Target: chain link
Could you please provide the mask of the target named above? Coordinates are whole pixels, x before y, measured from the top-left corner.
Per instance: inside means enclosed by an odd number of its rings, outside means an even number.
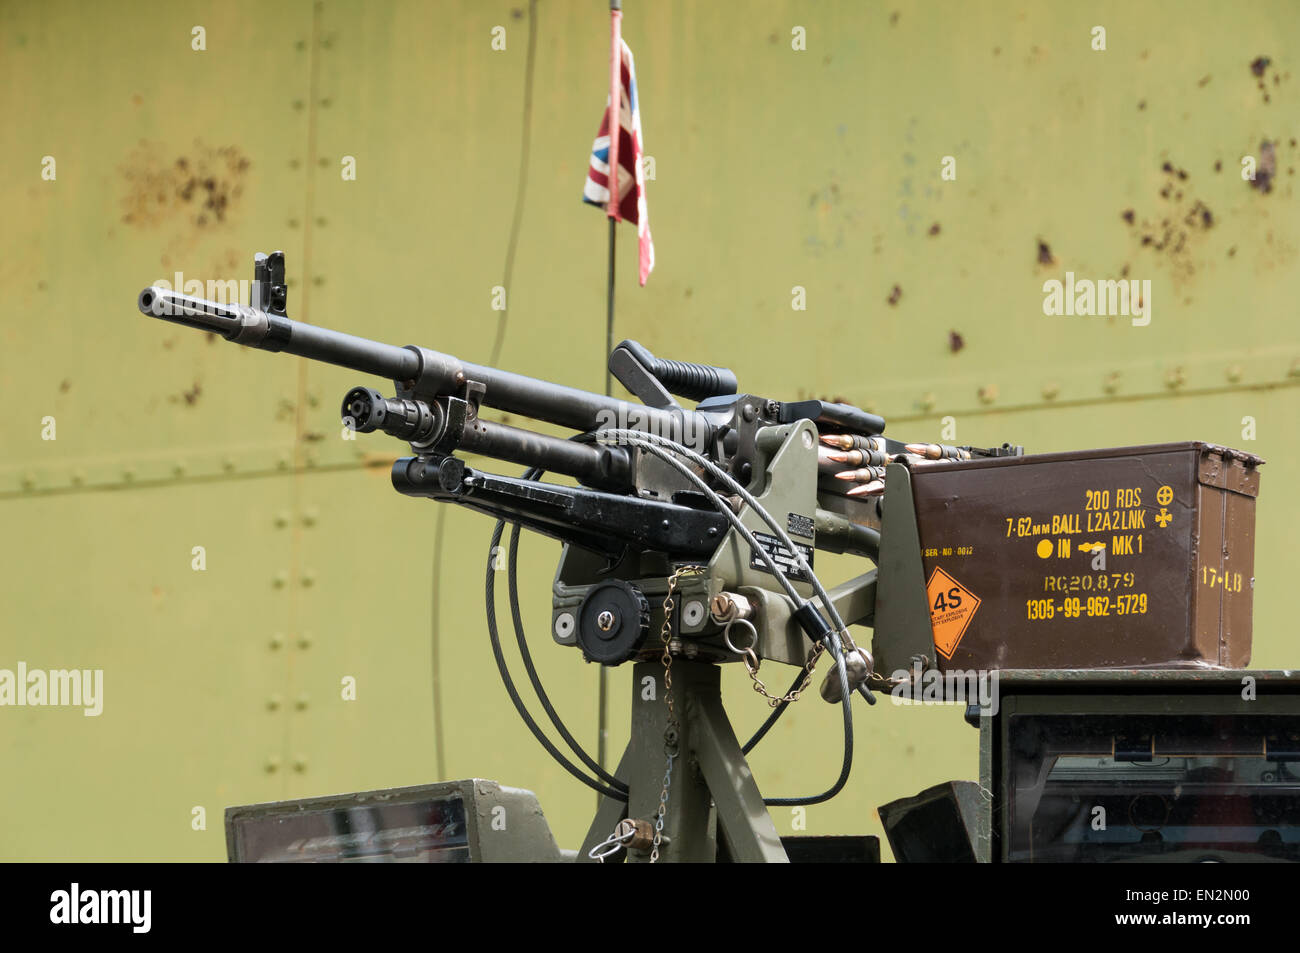
[[[753,690],[765,698],[769,707],[774,708],[783,703],[795,703],[810,684],[816,664],[824,650],[824,643],[816,643],[804,667],[804,676],[797,686],[784,695],[780,696],[772,695],[758,675],[759,661],[751,646],[742,652],[745,665],[752,682]]]
[[[678,755],[679,725],[676,714],[672,687],[671,616],[674,605],[673,597],[679,580],[682,576],[698,574],[705,571],[702,566],[684,566],[677,569],[669,578],[663,609],[664,618],[660,633],[663,650],[661,658],[664,669],[664,697],[668,713],[665,740],[666,767],[655,824],[655,829],[649,863],[656,863],[659,859],[663,828],[671,787],[673,763]]]

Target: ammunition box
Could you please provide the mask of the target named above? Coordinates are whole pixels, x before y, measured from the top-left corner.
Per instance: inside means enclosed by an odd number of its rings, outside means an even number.
[[[1200,666],[1243,668],[1250,660],[1255,516],[1261,458],[1201,442],[1181,443],[943,463],[909,465],[938,668],[945,670],[1153,668]]]

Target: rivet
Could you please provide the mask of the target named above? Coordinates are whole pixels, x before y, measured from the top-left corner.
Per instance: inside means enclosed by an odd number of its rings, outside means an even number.
[[[315,507],[307,507],[304,511],[301,518],[303,525],[310,527],[316,525],[319,518],[319,510]]]
[[[1235,383],[1240,381],[1243,375],[1243,367],[1239,364],[1233,364],[1226,369],[1226,376],[1229,382]]]
[[[282,470],[290,468],[289,467],[290,462],[288,456],[282,454],[277,459],[277,467]]]
[[[307,709],[309,704],[309,696],[306,694],[302,694],[296,699],[295,704],[296,709],[301,711]]]
[[[304,588],[310,588],[315,584],[316,576],[314,572],[309,570],[302,573],[301,580],[301,586]]]
[[[268,710],[273,711],[278,710],[282,704],[282,698],[277,694],[273,694],[266,700],[266,706]]]
[[[297,170],[301,165],[301,160],[297,158],[293,158],[289,160],[289,169]]]
[[[1288,376],[1296,377],[1300,377],[1300,358],[1296,358],[1292,362],[1288,370]]]
[[[932,410],[936,403],[936,398],[934,394],[929,391],[920,398],[918,402],[920,409],[927,411]]]
[[[312,392],[307,394],[307,402],[310,407],[318,407],[321,399],[317,393]]]
[[[287,571],[281,570],[275,574],[272,580],[272,584],[274,588],[283,588],[287,585],[288,579],[288,575]]]
[[[1185,381],[1182,368],[1177,366],[1167,372],[1165,378],[1165,383],[1168,388],[1175,389],[1181,386]]]
[[[1043,398],[1047,400],[1054,400],[1059,394],[1060,390],[1058,385],[1054,383],[1050,383],[1043,386],[1042,391]]]
[[[323,217],[316,217],[316,225],[320,227],[325,227],[327,224],[327,219]]]
[[[306,772],[308,765],[307,759],[303,756],[296,756],[293,762],[293,767],[296,772],[301,773]]]
[[[22,476],[21,481],[22,487],[27,490],[34,489],[36,482],[34,474],[27,472]]]
[[[296,111],[300,111],[304,108],[304,104],[303,100],[299,99],[295,99],[292,103],[292,108]]]
[[[230,457],[225,457],[222,461],[222,466],[225,471],[230,472],[234,471],[236,467],[236,464],[234,459]]]
[[[332,99],[328,97],[324,97],[318,102],[322,108],[329,108],[332,103]]]
[[[130,482],[134,480],[135,476],[135,470],[130,467],[122,469],[122,478],[124,482]]]
[[[85,471],[78,469],[72,473],[70,478],[72,484],[78,486],[83,485],[86,479]]]
[[[304,650],[308,649],[312,646],[313,642],[312,636],[308,633],[304,632],[299,637],[297,643],[298,647]]]
[[[264,766],[266,773],[274,773],[279,770],[281,764],[281,760],[279,756],[271,755],[265,761]]]
[[[983,403],[992,403],[998,397],[998,389],[996,385],[987,385],[980,388],[978,392],[979,400]]]
[[[1119,387],[1119,383],[1120,375],[1116,372],[1112,372],[1103,380],[1103,390],[1110,395],[1116,393]]]
[[[287,526],[289,522],[289,514],[284,510],[277,512],[274,518],[274,525],[278,528],[283,528]]]
[[[325,282],[325,277],[321,275],[317,275],[312,278],[313,285],[318,287],[322,286]]]
[[[287,227],[291,229],[297,229],[299,226],[299,220],[295,218],[290,218],[287,222]]]
[[[279,633],[275,633],[268,642],[268,647],[272,650],[278,650],[284,646],[284,637]]]
[[[179,461],[174,463],[172,469],[172,473],[174,477],[179,478],[184,476],[186,472],[186,467],[184,463]]]
[[[329,160],[325,157],[320,157],[318,160],[318,165],[323,168],[327,167],[329,164]]]

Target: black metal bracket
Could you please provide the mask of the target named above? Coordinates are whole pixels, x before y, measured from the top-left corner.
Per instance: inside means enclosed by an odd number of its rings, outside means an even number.
[[[628,545],[681,558],[702,559],[711,556],[725,536],[729,525],[720,513],[632,496],[496,475],[468,468],[455,458],[431,454],[398,459],[392,468],[392,484],[402,494],[458,504],[506,520],[611,558],[621,558]]]
[[[923,670],[932,667],[936,660],[919,536],[909,471],[903,464],[892,463],[886,467],[886,487],[881,506],[881,524],[872,649],[877,674],[886,678],[894,671],[911,669],[915,659],[921,659]]]
[[[251,307],[278,316],[287,317],[287,291],[285,254],[277,250],[268,255],[259,252],[255,254],[254,280],[250,289]]]

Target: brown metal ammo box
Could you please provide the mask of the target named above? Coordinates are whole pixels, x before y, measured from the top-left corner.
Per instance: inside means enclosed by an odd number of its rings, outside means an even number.
[[[1217,666],[1243,668],[1250,659],[1255,515],[1260,457],[1198,441],[1160,445],[911,465],[911,479],[938,666],[944,670]]]

